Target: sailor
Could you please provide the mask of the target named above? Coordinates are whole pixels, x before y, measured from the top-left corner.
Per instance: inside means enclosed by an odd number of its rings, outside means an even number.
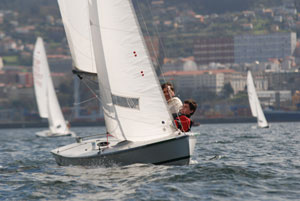
[[[71,127],[71,125],[69,121],[66,121],[66,125],[69,130]]]
[[[169,111],[170,111],[174,118],[176,117],[179,111],[182,107],[182,103],[180,99],[177,97],[175,97],[174,87],[173,87],[172,83],[168,82],[167,82],[163,84],[162,85],[162,89],[165,97],[167,101]]]
[[[182,131],[185,132],[189,132],[193,124],[193,121],[189,118],[193,115],[197,108],[197,104],[194,100],[190,99],[186,100],[185,99],[183,106],[178,115],[174,120],[177,127],[178,128]]]

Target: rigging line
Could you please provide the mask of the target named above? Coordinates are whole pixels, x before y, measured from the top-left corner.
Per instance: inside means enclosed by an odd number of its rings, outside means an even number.
[[[140,13],[141,13],[142,21],[145,27],[146,31],[147,35],[148,34],[152,50],[156,60],[157,64],[158,67],[162,75],[162,71],[158,58],[158,56],[155,51],[154,46],[152,39],[150,35],[150,33],[147,26],[146,22],[142,13],[143,13],[140,7],[140,5],[137,1],[137,5]],[[165,78],[164,77],[163,75],[164,82],[166,82]]]
[[[67,120],[71,126],[71,121],[72,121],[74,117],[74,111],[75,113],[74,109],[75,110],[73,106],[71,109],[71,115],[68,116]],[[69,130],[71,130],[70,127]],[[75,104],[74,102],[73,104]]]
[[[165,83],[166,83],[166,81],[165,77],[162,72],[162,69],[158,61],[158,58],[154,50],[153,43],[150,37],[149,36],[152,47],[154,53],[158,64],[158,67],[161,73],[161,75]],[[141,11],[141,9],[138,2],[137,3],[138,7],[142,17],[142,20],[146,29],[147,34],[150,36],[149,30],[148,29],[143,15]],[[165,57],[166,55],[166,53],[162,42],[161,42],[159,33],[157,28],[154,23],[153,27],[154,26],[156,28],[155,31],[158,36],[159,40],[159,43],[160,41]],[[148,8],[148,9],[150,12],[150,13],[153,20],[153,15],[148,1],[146,0]],[[171,93],[169,87],[167,88],[168,90],[169,95],[171,98]],[[176,115],[179,120],[179,110],[176,114]],[[179,122],[182,127],[182,124],[180,120],[179,121]],[[175,126],[176,129],[176,126],[174,125]],[[174,121],[173,123],[174,124]]]
[[[102,102],[101,97],[102,96],[98,96],[96,92],[92,89],[91,88],[90,86],[89,88],[89,83],[88,85],[86,81],[85,83],[85,79],[87,82],[88,80],[90,84],[91,83],[95,85],[95,83],[98,87],[99,86],[98,83],[98,81],[95,81],[93,78],[92,80],[89,76],[85,76],[82,78],[85,78],[80,80],[85,84],[85,85],[93,94],[98,100],[102,105],[103,100]],[[105,91],[106,89],[107,91],[108,87],[103,87]]]
[[[167,57],[168,55],[164,45],[162,41],[161,42],[161,37],[159,33],[157,25],[154,22],[153,25],[155,29],[155,31],[158,36],[159,42],[162,48],[164,56]],[[146,0],[146,3],[148,7],[149,12],[150,10],[151,17],[153,20],[153,13],[148,0]],[[164,75],[162,71],[162,68],[159,64],[159,69],[161,73],[161,75],[163,78],[164,82],[166,82],[165,76]],[[178,118],[179,120],[179,112],[177,112],[176,115]],[[168,92],[170,96],[170,90],[168,87]],[[179,121],[180,123],[181,125],[181,121]]]
[[[83,139],[92,137],[101,136],[102,137],[106,135],[108,133],[99,133],[101,134],[91,135],[87,136],[77,137],[79,139]]]
[[[157,34],[159,41],[159,43],[162,48],[164,56],[167,57],[168,55],[164,45],[161,39],[157,25],[154,23],[151,24],[153,25],[155,29],[155,33]],[[153,13],[152,11],[148,0],[146,0],[146,3],[152,19],[155,17],[153,17]],[[159,64],[159,69],[164,81],[165,82],[166,82],[165,75],[164,77],[162,70],[162,68]]]
[[[94,91],[94,90],[90,88],[88,84],[83,80],[82,81],[86,86],[92,93],[95,97],[95,99],[96,97],[101,104],[101,100],[98,96]]]
[[[98,86],[98,81],[96,81],[92,79],[91,80],[88,76],[84,78],[88,81],[89,81],[89,83],[93,84],[97,86]]]
[[[85,85],[91,92],[91,93],[95,96],[84,101],[77,103],[72,104],[74,105],[74,106],[82,104],[90,101],[96,98],[101,104],[101,100],[98,96],[94,91],[94,90],[90,88],[88,84],[83,80],[82,81]]]
[[[90,98],[84,101],[78,103],[74,103],[74,106],[76,106],[90,101],[97,98],[98,97],[94,97]]]
[[[155,29],[155,31],[159,37],[159,41],[161,44],[163,51],[163,52],[166,57],[168,56],[167,53],[167,52],[162,41],[161,42],[161,37],[159,33],[158,28],[154,22],[153,25]],[[146,0],[146,3],[148,7],[149,12],[150,10],[151,17],[153,20],[153,13],[152,11],[148,0]]]

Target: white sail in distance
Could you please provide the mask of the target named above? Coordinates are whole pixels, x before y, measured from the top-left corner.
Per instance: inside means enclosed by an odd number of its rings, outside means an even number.
[[[51,77],[50,72],[43,41],[42,38],[38,37],[35,46],[33,57],[33,73],[35,94],[37,102],[39,113],[42,118],[48,118],[49,126],[51,133],[61,134],[69,132],[58,102]]]
[[[247,76],[247,86],[248,98],[252,115],[253,116],[257,118],[257,122],[259,127],[263,128],[268,127],[268,123],[267,122],[264,114],[260,103],[256,92],[252,75],[250,71],[248,71]]]

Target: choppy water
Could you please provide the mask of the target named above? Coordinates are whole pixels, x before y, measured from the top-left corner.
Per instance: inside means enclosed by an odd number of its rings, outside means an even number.
[[[56,138],[37,138],[34,133],[42,129],[14,129],[0,130],[0,200],[145,200],[275,200],[291,200],[300,199],[300,123],[273,123],[269,129],[255,129],[253,124],[224,124],[202,125],[193,129],[200,132],[197,143],[193,163],[188,166],[170,166],[136,165],[106,168],[63,167],[57,166],[49,151],[57,147],[74,142],[74,139],[68,137]],[[94,127],[92,128],[72,128],[78,135],[85,136],[103,132],[105,127]]]

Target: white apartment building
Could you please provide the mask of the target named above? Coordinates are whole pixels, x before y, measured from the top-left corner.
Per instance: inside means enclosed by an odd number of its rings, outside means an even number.
[[[247,81],[247,73],[232,73],[234,74],[230,74],[230,81],[229,81],[233,89],[234,93],[235,94],[236,94],[241,91],[243,91],[246,89]],[[259,75],[253,74],[254,77],[253,77],[256,90],[259,91],[263,91],[268,90],[268,81],[261,75]]]
[[[280,32],[275,33],[259,35],[239,35],[234,37],[234,63],[249,63],[257,61],[262,62],[267,62],[271,58],[284,58],[288,56],[292,56],[296,47],[296,32],[286,32],[288,33]]]
[[[209,70],[187,71],[173,71],[167,72],[160,76],[160,80],[162,80],[171,81],[174,85],[175,89],[180,92],[193,91],[198,91],[205,90],[216,93],[216,94],[220,92],[223,88],[225,83],[226,74],[232,73],[235,72],[234,70],[224,69],[220,70]]]

